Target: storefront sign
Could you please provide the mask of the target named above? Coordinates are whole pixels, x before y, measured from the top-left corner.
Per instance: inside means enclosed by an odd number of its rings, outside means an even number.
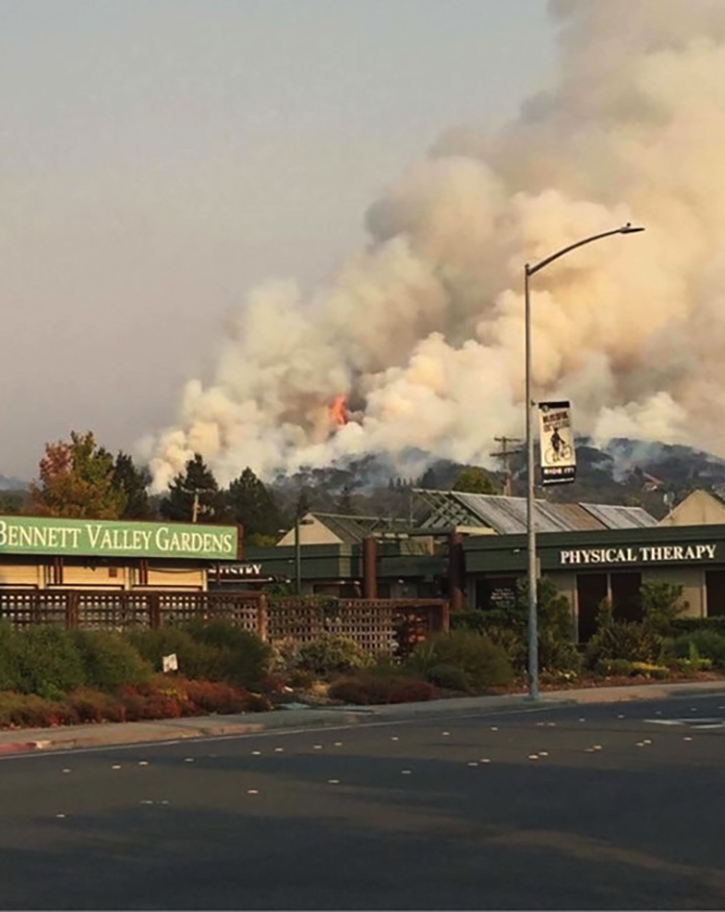
[[[229,579],[246,578],[257,578],[262,576],[262,563],[248,563],[246,564],[236,564],[226,565],[218,568],[218,574],[222,579],[231,578]]]
[[[717,544],[698,544],[696,545],[655,545],[563,550],[559,552],[559,561],[560,565],[573,566],[604,564],[631,564],[646,563],[716,561]]]
[[[540,448],[543,485],[549,485],[574,482],[576,478],[576,461],[572,428],[570,402],[565,401],[539,403],[540,427]]]
[[[75,520],[13,516],[0,519],[0,554],[32,554],[59,556],[115,556],[212,559],[234,559],[237,555],[237,528],[233,526],[217,526],[193,524],[168,524],[141,522]]]

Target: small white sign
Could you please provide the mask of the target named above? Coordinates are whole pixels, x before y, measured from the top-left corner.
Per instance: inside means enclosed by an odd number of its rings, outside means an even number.
[[[163,672],[166,673],[173,671],[178,671],[178,660],[176,654],[170,654],[162,657],[162,664]]]

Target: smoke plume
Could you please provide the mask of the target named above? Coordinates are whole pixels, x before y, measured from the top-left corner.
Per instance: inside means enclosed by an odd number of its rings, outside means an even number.
[[[226,330],[212,382],[190,379],[183,392],[177,423],[155,440],[152,468],[159,488],[197,451],[226,482],[248,464],[261,475],[328,463],[341,457],[382,451],[394,459],[410,447],[452,460],[487,464],[494,435],[520,436],[523,429],[523,267],[580,238],[630,222],[647,226],[645,234],[610,238],[583,248],[537,274],[532,281],[534,376],[537,398],[571,397],[577,431],[601,441],[617,436],[687,443],[725,455],[725,399],[722,382],[725,336],[725,1],[715,0],[552,0],[549,7],[560,49],[553,89],[530,98],[515,121],[494,136],[459,130],[441,136],[426,159],[416,164],[367,212],[369,247],[350,256],[329,282],[304,299],[294,283],[270,282],[253,290]],[[346,424],[331,417],[330,404],[346,396]]]

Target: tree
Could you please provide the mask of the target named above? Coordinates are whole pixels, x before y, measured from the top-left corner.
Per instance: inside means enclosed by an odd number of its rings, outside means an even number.
[[[461,492],[470,493],[494,495],[498,493],[498,490],[490,477],[481,467],[469,466],[462,469],[457,476],[453,485],[452,490]]]
[[[282,524],[281,513],[274,497],[251,469],[247,466],[238,478],[232,481],[226,496],[227,505],[236,522],[243,525],[246,539],[276,537]]]
[[[147,489],[151,482],[151,474],[146,467],[138,468],[130,455],[119,452],[116,458],[113,473],[113,481],[115,486],[125,494],[126,500],[126,505],[122,515],[123,519],[145,520],[153,517],[153,511],[151,506]]]
[[[221,519],[224,515],[224,506],[216,478],[198,453],[186,463],[184,471],[175,476],[169,487],[169,494],[160,503],[160,513],[166,519],[189,522],[199,520]]]
[[[83,435],[73,431],[70,442],[60,441],[45,445],[45,455],[39,465],[40,483],[31,484],[29,512],[49,516],[95,519],[119,519],[126,508],[126,494],[114,484],[114,468],[112,455],[96,444],[94,435],[90,431]]]

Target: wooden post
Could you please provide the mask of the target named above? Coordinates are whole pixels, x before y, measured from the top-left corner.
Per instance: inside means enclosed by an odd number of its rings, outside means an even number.
[[[65,623],[66,629],[72,630],[78,628],[79,624],[79,593],[75,590],[70,590],[65,593]]]
[[[363,599],[377,599],[377,540],[371,536],[362,540],[363,586]]]
[[[267,642],[268,628],[268,616],[266,595],[262,592],[259,599],[257,611],[258,629],[258,635],[263,642]]]
[[[448,572],[450,606],[452,611],[462,611],[465,606],[465,596],[464,592],[465,578],[465,568],[463,546],[463,536],[456,532],[451,532],[449,536]]]
[[[159,593],[157,592],[149,592],[147,595],[147,600],[149,620],[149,626],[153,629],[159,629],[161,625],[161,615]]]

